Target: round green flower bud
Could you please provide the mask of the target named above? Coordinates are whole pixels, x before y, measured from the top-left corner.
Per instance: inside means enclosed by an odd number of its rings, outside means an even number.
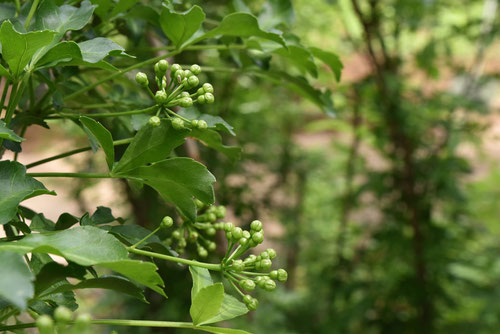
[[[252,263],[256,261],[256,256],[253,254],[249,255],[244,261],[244,263]]]
[[[54,313],[54,317],[58,323],[67,323],[71,321],[72,319],[73,314],[71,310],[66,307],[62,306],[58,306],[55,310]]]
[[[180,77],[182,79],[186,78],[185,77],[185,72],[183,70],[179,70],[175,72],[175,78],[179,78]]]
[[[229,232],[233,230],[234,226],[231,222],[226,222],[224,225],[224,230],[227,232]]]
[[[262,230],[262,222],[258,220],[253,220],[255,221],[252,221],[250,226],[252,231],[256,231],[257,232]]]
[[[215,222],[217,219],[216,215],[213,213],[211,212],[207,214],[207,217],[208,221],[213,222]],[[199,123],[198,126],[199,128]]]
[[[155,127],[159,126],[161,122],[160,118],[156,116],[152,116],[149,120],[148,122],[151,126]]]
[[[190,70],[193,74],[197,75],[201,73],[202,70],[200,66],[196,64],[192,64],[194,65],[191,65]]]
[[[199,120],[193,120],[192,119],[191,124],[193,127],[193,128],[197,128],[199,123]]]
[[[197,128],[203,130],[203,129],[207,129],[208,125],[207,124],[204,120],[199,120]],[[215,215],[217,215],[216,213]]]
[[[238,242],[239,242],[240,245],[244,246],[248,243],[248,239],[243,237],[241,238],[240,238]]]
[[[204,94],[205,100],[205,101],[207,104],[211,104],[214,103],[214,95],[211,93],[206,93]]]
[[[253,298],[251,295],[245,295],[243,298],[243,302],[248,305],[248,304],[252,302]]]
[[[184,128],[184,121],[182,119],[178,118],[174,118],[172,121],[172,127],[177,130],[185,129]]]
[[[142,72],[138,72],[136,75],[135,79],[138,84],[145,87],[146,86],[150,83],[149,82],[146,74]]]
[[[260,259],[269,259],[269,254],[265,251],[264,251],[259,255]]]
[[[215,213],[217,217],[218,218],[220,219],[225,217],[226,213],[226,209],[225,206],[221,206],[223,205],[217,207]]]
[[[264,238],[264,236],[262,232],[255,232],[252,236],[252,240],[257,244],[259,244],[263,242]]]
[[[207,251],[204,247],[200,246],[197,249],[198,255],[203,258],[206,258],[208,256],[208,252]]]
[[[276,283],[271,279],[265,281],[263,289],[267,291],[274,291],[276,288]]]
[[[208,236],[214,236],[216,233],[216,229],[212,227],[209,228],[205,230],[205,231]]]
[[[197,232],[195,231],[190,231],[189,236],[188,234],[189,238],[190,243],[191,242],[195,242],[198,238],[199,236]]]
[[[157,63],[159,71],[161,71],[162,75],[164,75],[168,69],[169,68],[169,64],[167,60],[163,59],[158,62]]]
[[[270,259],[272,259],[276,258],[277,254],[275,250],[271,248],[270,248],[266,250],[267,254],[268,254]]]
[[[262,269],[261,261],[259,260],[258,259],[255,263],[255,268],[257,271],[261,271]]]
[[[262,259],[260,262],[260,263],[262,270],[267,271],[271,268],[272,264],[272,261],[269,259]]]
[[[256,286],[253,280],[247,279],[248,280],[244,280],[240,281],[240,285],[245,291],[249,292],[254,291]]]
[[[198,86],[199,85],[199,81],[198,77],[197,77],[193,75],[189,77],[188,76],[188,81],[189,87],[193,88]]]
[[[157,91],[155,95],[155,99],[156,103],[161,104],[163,104],[167,102],[168,97],[165,91],[160,90],[158,91]]]
[[[278,269],[277,274],[277,280],[282,283],[286,282],[288,278],[288,273],[283,269]]]
[[[223,230],[224,228],[224,223],[216,223],[212,226],[217,230]]]
[[[200,95],[199,97],[198,95],[197,102],[200,104],[205,104],[206,102],[205,95]]]
[[[241,238],[243,234],[243,230],[239,227],[234,227],[231,232],[232,232],[232,236],[235,241],[237,241]]]
[[[181,248],[185,248],[187,245],[186,239],[185,238],[181,238],[180,240],[179,238],[178,245]]]
[[[185,98],[181,98],[179,103],[181,107],[186,108],[191,107],[193,104],[193,102],[191,98],[189,97],[183,97]]]
[[[238,259],[239,260],[233,260],[232,265],[232,269],[237,272],[240,272],[244,270],[245,266],[242,260]]]
[[[214,242],[209,242],[207,246],[207,250],[211,252],[215,251],[216,249],[216,243]]]
[[[178,64],[174,64],[171,66],[171,70],[170,74],[172,78],[176,78],[176,72],[182,70],[182,67]]]
[[[79,314],[75,320],[75,321],[73,329],[76,329],[75,333],[76,332],[80,333],[85,331],[90,327],[92,319],[91,319],[90,315],[86,314]]]
[[[180,95],[181,98],[187,97],[191,97],[190,96],[189,92],[183,91]]]
[[[213,93],[214,91],[213,86],[209,83],[204,83],[202,87],[205,93]]]
[[[197,95],[201,95],[200,96],[205,94],[205,92],[203,88],[202,87],[198,89],[196,93]]]
[[[259,288],[264,289],[266,283],[269,278],[266,276],[257,276],[262,278],[261,279],[257,279],[256,282]]]
[[[184,77],[186,78],[188,78],[195,75],[189,70],[185,70],[184,73]]]
[[[166,240],[165,238],[164,244],[169,247],[171,246],[173,242],[172,238],[167,238]]]
[[[258,300],[254,298],[253,298],[251,302],[247,304],[246,304],[248,309],[251,311],[255,311],[258,307]]]
[[[244,230],[243,233],[243,237],[247,239],[250,239],[251,237],[250,231],[249,233],[247,230]]]
[[[175,230],[172,234],[172,237],[175,239],[179,239],[177,240],[181,239],[182,235],[180,231],[179,230]]]
[[[231,241],[232,239],[232,233],[230,232],[226,232],[225,234],[228,241]]]
[[[46,315],[42,315],[36,319],[36,325],[40,333],[41,334],[50,334],[54,333],[54,322],[52,318],[50,316]]]
[[[278,271],[276,270],[274,270],[269,273],[269,277],[274,280],[277,280],[278,276]]]

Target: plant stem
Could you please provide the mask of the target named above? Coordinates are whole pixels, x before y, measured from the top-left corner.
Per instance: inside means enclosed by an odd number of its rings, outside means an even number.
[[[159,226],[153,231],[145,237],[136,243],[129,247],[132,249],[134,249],[146,240],[152,236],[159,231],[161,227]]]
[[[24,26],[27,31],[33,16],[34,15],[39,2],[39,0],[34,0],[32,4],[29,12]]]
[[[247,48],[247,46],[242,44],[222,45],[218,44],[208,44],[206,45],[193,45],[183,48],[183,51],[209,50],[217,50],[238,49],[243,49]],[[147,48],[147,49],[152,51],[156,51],[167,50],[165,51],[175,50],[175,46],[164,46],[166,47],[161,47]]]
[[[179,115],[173,111],[168,108],[165,108],[166,111],[173,116],[177,117],[188,123],[192,123],[190,122],[192,121],[184,117]]]
[[[9,80],[6,78],[4,83],[4,87],[0,101],[0,115],[2,111],[3,110],[6,97],[10,84]]]
[[[142,320],[133,320],[111,319],[96,319],[91,321],[92,324],[97,325],[129,326],[140,327],[149,327],[172,328],[187,328],[191,329],[204,331],[204,326],[196,326],[191,323],[187,322],[156,321]],[[33,322],[31,323],[25,323],[7,326],[0,326],[0,332],[17,330],[18,329],[35,328],[37,324]],[[70,325],[74,324],[74,321],[69,322]],[[209,326],[206,327],[210,328]]]
[[[126,247],[129,252],[150,257],[153,257],[165,260],[184,264],[192,266],[195,266],[215,271],[221,271],[222,269],[221,264],[212,264],[200,262],[193,260],[189,260],[172,256],[157,253],[141,250],[136,249],[131,247]]]
[[[91,118],[97,118],[114,117],[131,115],[138,114],[149,113],[155,111],[159,107],[155,105],[147,108],[143,109],[134,110],[121,112],[105,113],[79,114],[81,113],[75,114],[66,114],[60,113],[55,116],[48,117],[47,119],[52,119],[73,118],[78,118],[81,116],[85,116]]]
[[[31,163],[27,165],[26,166],[27,169],[56,160],[67,157],[72,155],[91,150],[91,146],[87,146],[56,155],[51,157],[47,158]],[[125,139],[124,139],[113,141],[113,145],[116,146],[122,145],[130,143],[133,139],[134,138],[127,138]]]
[[[43,177],[72,178],[112,178],[112,176],[108,173],[75,173],[53,172],[43,172],[41,173],[28,173],[25,175],[32,177]]]

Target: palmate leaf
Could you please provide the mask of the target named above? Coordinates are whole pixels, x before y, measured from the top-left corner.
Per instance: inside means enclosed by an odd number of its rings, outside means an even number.
[[[11,303],[20,309],[25,309],[27,305],[27,301],[33,297],[34,293],[34,288],[32,282],[34,280],[34,276],[31,272],[21,255],[14,252],[0,251],[0,261],[2,268],[2,273],[0,276],[0,297]]]
[[[139,179],[156,190],[161,195],[164,200],[177,206],[181,213],[194,222],[196,218],[196,207],[193,198],[195,197],[206,204],[210,204],[214,203],[214,194],[212,184],[216,181],[214,176],[209,172],[205,166],[189,158],[173,158],[154,163],[148,166],[141,167],[119,174],[120,177]]]
[[[2,56],[9,66],[11,72],[14,77],[18,77],[31,60],[37,51],[50,44],[56,32],[46,30],[26,33],[20,33],[15,30],[11,22],[5,20],[0,28],[0,42],[2,46]]]
[[[8,223],[16,214],[19,203],[26,199],[45,194],[55,195],[55,193],[46,189],[42,183],[30,177],[26,176],[26,169],[21,163],[10,161],[0,161],[0,225]]]
[[[162,288],[163,282],[161,278],[156,272],[157,267],[152,263],[128,259],[128,253],[124,246],[115,238],[105,231],[95,227],[89,226],[80,226],[68,230],[58,231],[41,234],[31,234],[18,241],[12,242],[0,242],[0,252],[9,251],[24,254],[31,252],[36,253],[45,253],[58,255],[62,256],[68,260],[83,266],[89,266],[96,265],[110,269],[119,273],[164,295]]]

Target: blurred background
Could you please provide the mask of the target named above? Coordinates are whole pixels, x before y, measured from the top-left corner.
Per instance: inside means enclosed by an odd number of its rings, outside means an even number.
[[[319,65],[318,78],[310,78],[315,88],[333,91],[334,113],[326,114],[315,105],[291,90],[254,75],[222,70],[237,65],[240,59],[229,51],[186,52],[170,61],[185,64],[198,63],[207,69],[207,78],[215,87],[216,103],[205,111],[220,116],[233,126],[237,136],[226,136],[223,143],[242,146],[242,159],[235,162],[193,141],[184,146],[184,153],[205,163],[216,177],[217,202],[227,206],[230,220],[243,227],[254,219],[263,220],[267,243],[263,247],[275,247],[278,252],[279,267],[287,268],[290,280],[274,292],[259,295],[260,309],[230,324],[257,333],[301,334],[321,333],[498,333],[500,326],[500,158],[499,31],[498,0],[292,0],[293,10],[288,1],[269,1],[280,10],[269,17],[281,20],[288,38],[300,37],[302,43],[338,54],[344,66],[339,83],[328,66]],[[137,190],[120,181],[62,180],[45,180],[46,187],[58,191],[58,199],[38,197],[25,202],[28,207],[46,212],[46,217],[56,220],[59,214],[68,210],[76,215],[94,211],[97,204],[110,206],[114,213],[151,230],[170,210],[152,189]],[[166,284],[167,301],[150,291],[147,305],[111,292],[78,292],[80,307],[98,317],[188,321],[190,281],[188,270],[171,264],[158,263]],[[30,128],[20,162],[27,163],[87,143],[85,136],[69,123],[53,123],[60,137],[57,147],[41,127]],[[266,1],[219,1],[199,2],[210,18],[219,19],[229,12],[245,8],[257,14],[272,6]],[[87,153],[38,167],[32,171],[69,171],[96,168],[104,159]],[[122,30],[116,37],[129,53],[140,57],[142,20],[126,17],[121,24],[131,30],[128,39]],[[134,86],[114,86],[110,97],[125,104],[137,98]],[[138,328],[119,328],[119,333],[186,333],[190,331]],[[294,71],[288,63],[272,64],[279,60],[263,58],[261,66],[281,66],[284,71]],[[223,245],[211,260],[215,261],[225,252]],[[116,124],[107,124],[115,129],[114,136],[122,131]],[[194,2],[178,2],[188,9]]]

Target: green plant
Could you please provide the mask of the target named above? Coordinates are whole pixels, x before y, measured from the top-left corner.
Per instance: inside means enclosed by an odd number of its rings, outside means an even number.
[[[220,117],[203,112],[199,105],[211,105],[230,96],[219,96],[212,85],[198,79],[206,72],[257,76],[292,89],[307,98],[327,113],[333,112],[329,93],[312,88],[305,76],[317,76],[316,58],[326,63],[339,76],[341,65],[335,55],[302,46],[296,36],[267,31],[287,22],[266,23],[264,14],[257,18],[240,5],[242,11],[228,14],[219,22],[205,19],[205,13],[198,5],[179,13],[171,3],[146,5],[128,1],[119,1],[115,7],[99,1],[73,1],[35,0],[2,5],[0,34],[1,52],[0,74],[5,83],[0,106],[5,113],[0,125],[0,155],[7,150],[14,152],[12,159],[0,161],[0,222],[7,236],[0,239],[0,259],[3,267],[0,282],[0,332],[35,327],[42,333],[86,333],[95,325],[136,326],[186,328],[216,333],[244,333],[244,331],[208,326],[213,323],[237,317],[257,308],[258,300],[240,290],[250,292],[258,287],[266,291],[274,290],[277,282],[285,282],[288,275],[284,269],[270,270],[276,253],[272,248],[257,255],[242,256],[264,240],[261,221],[252,221],[249,232],[222,220],[226,216],[225,207],[216,205],[213,187],[215,178],[203,164],[183,155],[182,146],[188,136],[236,161],[241,149],[223,144],[221,133],[234,134],[233,128]],[[100,206],[92,213],[79,217],[65,212],[54,222],[22,205],[22,200],[41,195],[57,195],[39,182],[40,178],[119,179],[136,188],[149,187],[155,190],[164,201],[175,207],[175,215],[158,218],[159,227],[151,231],[113,216],[110,209]],[[89,315],[80,314],[73,321],[71,313],[77,306],[73,290],[93,288],[112,289],[145,302],[144,286],[165,297],[163,278],[156,272],[158,259],[189,266],[193,281],[190,312],[192,322],[151,321],[118,319],[91,319]],[[27,129],[31,126],[63,126],[73,123],[88,136],[90,146],[75,149],[25,165],[17,162]],[[106,171],[58,172],[26,172],[30,168],[87,151],[104,151]],[[167,59],[184,53],[214,50],[221,52],[221,59],[229,52],[239,66],[228,67],[170,64]],[[216,248],[215,237],[217,230],[224,230],[228,241],[227,251],[221,260],[211,263],[179,257],[183,253],[205,259]],[[158,48],[136,44],[126,37],[138,21],[147,36],[169,45]],[[295,70],[286,72],[269,65],[270,58],[276,58]],[[242,301],[226,293],[222,281],[234,288]],[[112,95],[116,87],[129,92],[132,99]],[[277,3],[272,1],[266,15],[279,13]],[[17,317],[25,312],[35,322],[23,323]],[[67,266],[55,262],[50,254],[62,256],[67,262]],[[214,282],[209,271],[220,273],[220,282]],[[127,42],[127,51],[113,40]],[[141,68],[147,73],[132,73]],[[260,28],[264,22],[268,30]]]

